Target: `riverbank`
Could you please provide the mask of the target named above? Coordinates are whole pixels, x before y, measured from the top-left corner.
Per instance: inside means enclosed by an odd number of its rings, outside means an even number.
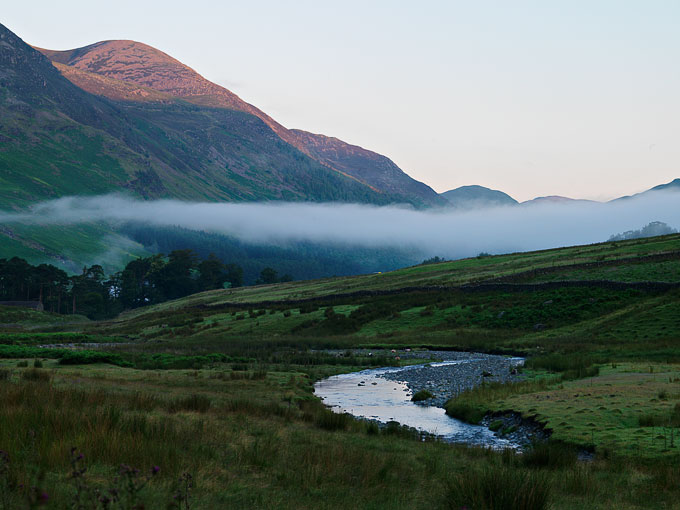
[[[478,386],[485,382],[509,383],[522,380],[523,376],[519,373],[518,369],[523,363],[524,359],[477,353],[446,351],[401,352],[399,357],[422,356],[426,355],[430,358],[441,359],[442,363],[432,363],[416,366],[396,372],[386,373],[380,376],[393,381],[404,382],[413,394],[424,390],[430,393],[433,397],[417,402],[418,405],[441,407],[451,398],[465,391]]]

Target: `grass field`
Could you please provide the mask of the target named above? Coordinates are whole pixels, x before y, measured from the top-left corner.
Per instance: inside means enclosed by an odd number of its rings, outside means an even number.
[[[392,273],[209,292],[152,307],[134,310],[106,322],[2,309],[0,315],[6,326],[0,336],[0,451],[0,494],[1,509],[36,506],[45,491],[50,508],[93,508],[93,501],[118,489],[118,508],[131,508],[134,500],[152,508],[185,508],[187,493],[191,508],[460,508],[581,509],[680,508],[679,466],[680,398],[680,289],[647,287],[569,286],[468,289],[457,287],[511,276],[514,283],[531,283],[549,275],[550,280],[678,281],[674,253],[680,250],[680,235],[661,238],[474,259],[408,268]],[[502,386],[486,385],[449,401],[450,413],[473,422],[490,412],[516,412],[541,423],[553,433],[550,441],[521,455],[422,441],[411,432],[397,427],[379,428],[326,410],[312,394],[312,381],[337,373],[396,363],[393,355],[334,355],[322,349],[427,347],[529,355],[524,382]],[[107,343],[84,351],[38,350],[36,344]],[[439,285],[445,288],[347,296],[346,292],[389,290]],[[594,461],[577,461],[578,450],[593,452]]]

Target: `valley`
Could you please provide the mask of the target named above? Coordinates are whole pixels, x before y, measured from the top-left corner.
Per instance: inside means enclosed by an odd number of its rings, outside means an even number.
[[[134,478],[140,485],[152,465],[161,469],[135,497],[149,508],[162,508],[173,494],[190,498],[192,507],[340,508],[352,503],[374,508],[455,508],[465,496],[473,503],[486,497],[469,476],[494,476],[494,491],[531,491],[532,498],[549,500],[552,508],[657,508],[660,501],[675,505],[677,490],[671,482],[677,457],[678,332],[678,280],[675,270],[657,272],[655,264],[676,265],[680,239],[678,235],[503,256],[492,256],[414,267],[383,274],[212,291],[123,313],[115,319],[101,321],[2,307],[1,348],[4,408],[0,442],[11,455],[0,481],[10,487],[28,478],[65,506],[75,493],[68,451],[74,445],[89,468],[79,498],[114,485],[115,466],[121,462],[142,469]],[[552,438],[522,454],[497,452],[430,439],[423,443],[419,432],[393,424],[383,427],[326,409],[313,392],[314,383],[329,376],[365,369],[437,361],[436,349],[527,356],[519,381],[502,384],[490,382],[455,395],[445,406],[448,415],[496,429],[496,417],[512,412],[540,423]],[[15,488],[9,497],[18,502],[31,495]],[[180,488],[183,472],[191,475],[191,491]],[[559,277],[577,271],[577,280]]]

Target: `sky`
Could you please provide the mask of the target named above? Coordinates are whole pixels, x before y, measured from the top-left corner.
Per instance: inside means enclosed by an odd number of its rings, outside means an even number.
[[[676,0],[568,0],[383,1],[267,0],[118,1],[106,3],[81,0],[5,2],[0,21],[30,44],[51,49],[69,49],[108,39],[132,39],[154,46],[192,67],[207,78],[226,87],[288,127],[334,136],[390,157],[408,174],[441,192],[463,185],[477,184],[505,191],[520,201],[547,194],[601,200],[638,192],[680,176],[680,3]]]

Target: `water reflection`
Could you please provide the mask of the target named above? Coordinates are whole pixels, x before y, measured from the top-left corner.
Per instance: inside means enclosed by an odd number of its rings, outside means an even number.
[[[346,412],[358,417],[371,419],[383,422],[394,421],[440,437],[446,441],[504,448],[515,446],[510,441],[497,437],[486,427],[467,424],[447,416],[442,408],[414,404],[410,399],[412,395],[405,383],[391,381],[378,376],[382,374],[404,370],[414,367],[391,367],[366,370],[360,372],[338,375],[319,381],[315,385],[315,394],[321,398],[326,405],[336,412]],[[472,360],[457,360],[435,363],[431,366],[441,366],[468,362]]]

